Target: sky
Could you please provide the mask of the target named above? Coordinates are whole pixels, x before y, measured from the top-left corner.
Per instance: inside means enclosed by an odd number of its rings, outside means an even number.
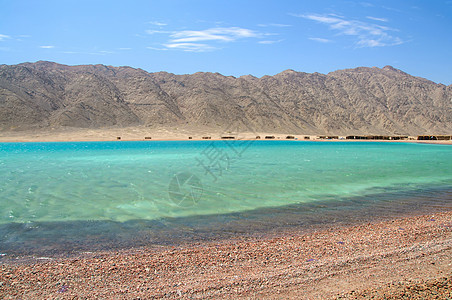
[[[258,0],[152,0],[144,1],[64,0],[50,1],[0,0],[0,64],[13,64],[46,60],[69,65],[88,64],[102,64],[116,66],[130,66],[152,72],[165,71],[177,74],[191,74],[197,72],[217,72],[227,76],[238,76],[250,74],[258,77],[277,74],[287,69],[311,73],[317,72],[325,74],[336,70],[362,66],[369,67],[383,67],[389,64],[410,74],[448,85],[452,84],[452,0],[376,0],[372,1],[310,0]]]

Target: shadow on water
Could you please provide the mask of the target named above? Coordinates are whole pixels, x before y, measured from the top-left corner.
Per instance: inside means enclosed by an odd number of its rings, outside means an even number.
[[[313,203],[306,203],[279,207],[258,209],[244,212],[216,215],[196,216],[180,218],[166,218],[158,220],[136,220],[124,222],[97,221],[47,222],[0,224],[0,260],[24,255],[48,256],[71,255],[86,251],[116,250],[142,246],[175,245],[194,242],[213,241],[239,237],[257,237],[276,233],[289,229],[303,232],[328,226],[341,226],[415,214],[439,212],[452,209],[452,188],[447,186],[441,188],[417,190],[409,192],[386,192],[360,197],[338,199],[331,195],[330,199]]]

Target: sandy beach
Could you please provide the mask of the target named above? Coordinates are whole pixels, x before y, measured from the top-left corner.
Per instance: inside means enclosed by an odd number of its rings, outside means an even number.
[[[452,211],[429,215],[415,216],[335,228],[322,229],[309,233],[285,231],[275,236],[258,239],[243,239],[239,237],[225,241],[181,245],[177,247],[143,248],[109,252],[85,253],[77,257],[63,258],[50,258],[40,257],[18,262],[13,259],[3,260],[0,269],[0,294],[3,299],[27,299],[48,298],[71,299],[77,298],[130,299],[170,298],[199,299],[227,298],[264,299],[450,299],[452,295]]]
[[[319,139],[319,135],[309,134],[296,134],[289,132],[255,132],[250,130],[237,128],[233,131],[208,128],[184,126],[178,127],[152,127],[139,126],[135,127],[110,127],[99,129],[63,128],[42,130],[16,131],[8,131],[0,132],[0,142],[34,142],[99,141],[160,141],[171,140],[175,141],[184,140],[203,140],[207,137],[212,140],[221,140],[222,137],[228,136],[243,140],[256,140],[256,136],[261,140],[265,140],[265,137],[275,137],[271,140],[286,140],[289,135],[295,140],[328,141],[371,142],[375,141],[396,142],[410,142],[423,143],[446,144],[452,145],[452,140],[416,140],[416,136],[408,137],[411,139],[405,140],[345,140],[345,136],[339,136],[339,139]]]

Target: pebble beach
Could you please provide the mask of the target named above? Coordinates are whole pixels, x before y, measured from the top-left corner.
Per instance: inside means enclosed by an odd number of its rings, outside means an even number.
[[[257,239],[239,237],[222,241],[186,244],[175,246],[130,249],[113,251],[86,252],[66,258],[36,257],[20,258],[2,257],[0,263],[0,299],[151,299],[155,298],[174,299],[216,299],[220,298],[267,299],[452,299],[452,212],[448,211],[428,215],[414,216],[347,226],[324,228],[307,233],[286,230],[274,235]]]

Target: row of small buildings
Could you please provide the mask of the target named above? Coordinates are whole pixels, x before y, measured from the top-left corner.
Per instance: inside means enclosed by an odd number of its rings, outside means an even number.
[[[343,137],[335,136],[318,136],[318,139],[336,139],[357,140],[452,140],[452,136],[448,135],[432,135],[410,136],[393,136],[373,135],[352,135]]]
[[[372,135],[367,135],[363,136],[359,135],[341,136],[337,136],[331,135],[333,136],[315,136],[317,137],[309,136],[304,136],[303,139],[307,140],[311,139],[332,140],[452,140],[452,136],[448,135],[433,135],[411,136],[394,136]],[[222,136],[221,139],[235,139],[235,137],[231,136]],[[299,139],[294,136],[289,135],[284,138],[287,139]],[[266,136],[262,139],[275,139],[275,136]],[[256,139],[261,139],[261,136],[256,136]],[[277,137],[278,140],[282,137]]]
[[[333,136],[305,136],[300,138],[307,140],[311,139],[330,140],[452,140],[452,136],[448,135],[433,135],[411,136],[394,136],[372,135],[367,135],[363,136],[359,135],[339,136],[331,135]],[[280,139],[285,137],[266,136],[262,137],[260,136],[256,136],[256,139]],[[235,139],[235,136],[222,136],[221,139]],[[294,136],[289,135],[284,138],[287,139],[299,139]],[[211,137],[203,137],[203,139],[209,138]]]
[[[440,140],[447,141],[452,140],[452,135],[432,135],[410,136],[394,136],[372,135],[360,135],[338,136],[333,135],[327,136],[308,136],[296,137],[292,135],[289,135],[285,137],[277,137],[273,136],[256,136],[255,139],[293,139],[316,140]],[[220,139],[236,139],[236,136],[221,136]],[[212,136],[203,136],[202,139],[212,139]],[[153,137],[147,136],[143,138],[146,140],[151,140]],[[118,135],[117,140],[122,140]],[[194,139],[191,136],[187,139]]]

